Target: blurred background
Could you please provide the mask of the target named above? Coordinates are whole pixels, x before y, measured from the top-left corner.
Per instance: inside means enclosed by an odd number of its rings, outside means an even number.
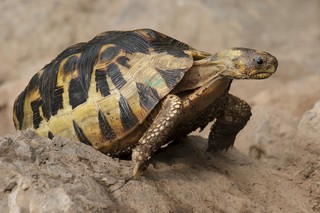
[[[234,81],[231,92],[249,102],[253,107],[262,106],[269,106],[290,114],[295,117],[301,117],[306,110],[311,108],[320,97],[320,1],[316,0],[248,0],[244,1],[232,0],[148,0],[107,0],[70,0],[66,1],[50,0],[43,1],[37,0],[1,0],[0,5],[0,131],[0,137],[14,131],[12,119],[12,105],[14,100],[27,84],[32,76],[67,47],[75,43],[86,41],[90,39],[100,32],[112,30],[130,30],[140,28],[152,28],[186,43],[198,49],[213,53],[223,49],[236,46],[253,48],[268,51],[279,59],[279,68],[276,74],[269,79],[261,81]],[[202,135],[206,136],[206,131]]]

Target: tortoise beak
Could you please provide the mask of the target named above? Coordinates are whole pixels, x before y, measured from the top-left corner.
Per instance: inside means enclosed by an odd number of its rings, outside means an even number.
[[[248,79],[265,79],[271,76],[275,71],[274,69],[272,69],[262,72],[258,72],[254,74],[248,76]]]

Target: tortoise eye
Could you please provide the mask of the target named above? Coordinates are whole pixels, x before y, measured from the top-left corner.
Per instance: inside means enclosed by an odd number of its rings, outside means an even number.
[[[255,60],[258,65],[262,65],[264,62],[263,58],[259,56],[255,58]]]

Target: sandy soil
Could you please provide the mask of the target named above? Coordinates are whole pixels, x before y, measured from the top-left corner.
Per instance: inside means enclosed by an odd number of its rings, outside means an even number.
[[[254,166],[244,170],[238,169],[232,170],[233,164],[227,164],[229,154],[218,159],[216,164],[210,161],[217,170],[223,169],[219,163],[224,162],[228,172],[234,171],[229,188],[218,188],[220,193],[230,192],[236,198],[255,199],[255,204],[250,204],[246,201],[238,201],[243,205],[239,211],[266,212],[291,212],[295,207],[297,212],[320,212],[320,195],[319,169],[320,143],[318,137],[320,133],[319,106],[314,104],[320,99],[320,24],[320,1],[314,0],[302,1],[298,0],[238,1],[234,0],[228,1],[155,0],[146,2],[142,0],[94,1],[77,0],[61,1],[52,0],[42,1],[5,0],[0,2],[1,17],[0,22],[0,64],[0,137],[14,132],[12,121],[12,103],[34,74],[69,45],[90,39],[98,33],[109,30],[124,30],[148,27],[155,29],[187,43],[196,48],[213,53],[222,49],[234,46],[241,46],[265,50],[276,56],[279,61],[279,69],[272,78],[262,81],[237,81],[233,83],[232,92],[250,103],[253,108],[253,116],[247,127],[243,130],[237,139],[236,148],[242,152],[232,151],[231,158],[241,162],[243,158]],[[184,211],[197,212],[198,205],[184,205],[188,202],[196,202],[198,198],[191,196],[187,190],[182,190],[182,197],[173,196]],[[158,180],[153,183],[147,182],[153,187],[151,191],[165,188],[158,199],[168,199],[170,189],[179,194],[179,187],[175,188],[173,184]],[[208,212],[213,209],[223,212],[237,212],[233,204],[224,205],[223,200],[216,198],[213,207],[203,204],[203,212]],[[180,184],[190,184],[191,190],[202,184],[206,185],[205,180],[200,178],[196,183],[176,181]],[[245,182],[246,178],[253,176],[264,187],[253,187],[251,182]],[[259,194],[259,189],[265,194],[268,188],[272,190],[267,197],[279,195],[280,199],[267,199]],[[178,213],[179,207],[174,208],[172,203],[162,203],[170,206],[166,209]],[[255,167],[260,169],[268,178],[255,175]],[[172,170],[180,165],[174,165],[175,161],[163,170]],[[221,186],[231,179],[219,178]],[[208,128],[199,134],[207,138]],[[156,178],[157,171],[151,170],[151,176]],[[173,172],[174,178],[181,178],[177,172]],[[194,166],[201,171],[206,171],[203,167]],[[298,208],[296,205],[297,199],[302,204]],[[235,189],[233,184],[238,184],[242,186]],[[258,208],[265,201],[265,208]],[[190,156],[181,156],[187,161]],[[165,173],[164,179],[171,176]],[[207,194],[203,198],[212,198]]]

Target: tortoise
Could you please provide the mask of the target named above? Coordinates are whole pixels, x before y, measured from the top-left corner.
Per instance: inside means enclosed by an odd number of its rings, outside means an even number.
[[[208,151],[214,152],[227,149],[233,145],[237,134],[246,124],[251,115],[251,108],[246,102],[228,93],[231,84],[233,79],[266,79],[276,71],[278,64],[277,59],[269,53],[246,48],[231,48],[212,54],[195,49],[186,44],[159,32],[149,29],[140,29],[131,31],[110,31],[99,34],[90,41],[76,44],[66,49],[42,69],[34,75],[27,86],[15,100],[13,117],[15,128],[20,130],[31,129],[35,130],[39,135],[52,138],[56,135],[82,142],[113,157],[119,157],[131,152],[134,165],[133,177],[139,177],[147,166],[150,158],[161,146],[179,137],[187,135],[198,128],[204,128],[210,121],[215,121],[212,125],[208,140]]]

